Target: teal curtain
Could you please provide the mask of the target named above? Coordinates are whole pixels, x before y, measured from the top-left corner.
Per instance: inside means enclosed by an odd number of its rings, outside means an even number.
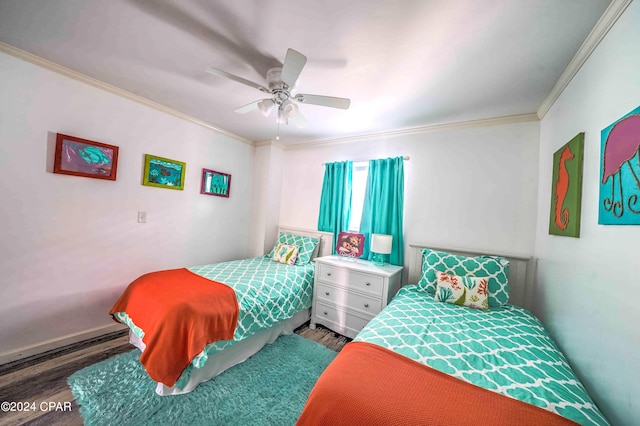
[[[404,162],[403,157],[369,160],[369,167],[365,197],[360,228],[360,233],[364,234],[366,243],[363,258],[371,260],[372,256],[369,250],[369,244],[371,240],[371,234],[387,234],[393,236],[392,245],[392,251],[389,257],[389,264],[402,265],[404,260],[403,256],[403,214],[404,192]]]
[[[351,161],[328,163],[325,166],[325,173],[320,202],[320,209],[318,223],[318,229],[321,231],[332,232],[334,236],[332,252],[335,253],[335,248],[339,233],[348,230],[350,216],[352,192],[352,174],[353,166]]]

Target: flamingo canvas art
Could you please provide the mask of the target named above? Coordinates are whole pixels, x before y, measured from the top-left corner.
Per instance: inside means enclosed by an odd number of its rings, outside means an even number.
[[[554,153],[553,162],[553,171],[551,201],[549,229],[549,234],[573,237],[580,237],[580,221],[582,186],[583,155],[584,141],[584,133],[580,133]]]
[[[599,208],[599,224],[612,225],[627,225],[640,224],[640,107],[638,107],[601,131],[601,164]]]

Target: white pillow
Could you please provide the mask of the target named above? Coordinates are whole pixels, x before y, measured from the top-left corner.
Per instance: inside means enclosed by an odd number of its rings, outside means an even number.
[[[488,309],[488,277],[459,276],[438,271],[436,271],[436,291],[434,296],[437,301],[444,302],[484,310]]]
[[[298,256],[299,251],[296,245],[290,245],[282,243],[278,243],[275,249],[273,255],[272,260],[277,262],[290,265],[294,265]]]

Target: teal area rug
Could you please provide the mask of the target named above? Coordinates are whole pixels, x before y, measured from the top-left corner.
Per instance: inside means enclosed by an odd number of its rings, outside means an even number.
[[[214,425],[294,425],[302,410],[311,389],[322,372],[337,354],[318,343],[294,334],[279,338],[243,363],[233,367],[211,380],[201,384],[193,392],[183,395],[161,397],[155,393],[156,384],[147,375],[139,360],[140,350],[135,350],[82,369],[69,377],[68,383],[80,408],[80,412],[86,425]]]

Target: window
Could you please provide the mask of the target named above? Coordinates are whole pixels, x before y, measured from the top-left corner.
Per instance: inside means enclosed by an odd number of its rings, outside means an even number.
[[[359,162],[357,163],[353,163],[352,178],[352,189],[351,212],[349,226],[348,230],[351,232],[359,232],[360,225],[362,214],[368,174],[368,162]]]

